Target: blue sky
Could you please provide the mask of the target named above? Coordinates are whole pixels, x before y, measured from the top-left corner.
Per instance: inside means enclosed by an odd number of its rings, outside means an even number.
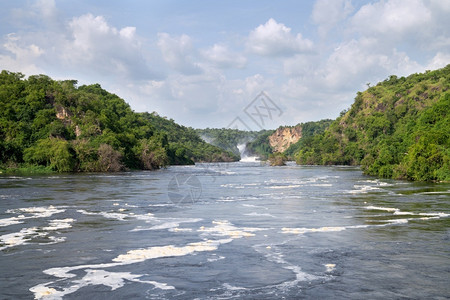
[[[100,83],[104,88],[124,98],[135,111],[155,111],[184,125],[200,128],[211,127],[226,127],[237,117],[252,130],[260,129],[243,110],[264,90],[281,112],[265,122],[264,127],[270,128],[326,118],[334,118],[351,105],[357,91],[363,91],[369,82],[374,84],[395,74],[401,76],[442,67],[450,62],[450,0],[395,0],[373,1],[329,0],[305,1],[108,1],[64,0],[16,1],[0,0],[0,68],[29,75],[46,74],[55,79],[77,79],[80,84]]]

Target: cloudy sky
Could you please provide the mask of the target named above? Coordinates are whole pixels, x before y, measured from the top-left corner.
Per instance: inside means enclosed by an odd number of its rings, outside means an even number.
[[[398,0],[364,1],[359,0],[277,1],[253,1],[231,0],[225,1],[193,0],[189,1],[105,0],[58,0],[22,1],[0,0],[0,68],[29,75],[46,74],[55,79],[77,79],[80,84],[100,83],[102,87],[124,98],[135,111],[155,111],[184,125],[200,128],[209,127],[226,127],[237,118],[253,130],[259,129],[244,110],[264,90],[279,110],[266,120],[263,127],[270,128],[326,118],[334,118],[351,105],[357,92],[367,88],[367,83],[374,84],[394,74],[402,76],[443,67],[450,62],[450,0]]]

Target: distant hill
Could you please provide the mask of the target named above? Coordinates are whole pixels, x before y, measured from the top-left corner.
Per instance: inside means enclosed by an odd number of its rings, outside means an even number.
[[[366,174],[387,178],[395,178],[424,181],[450,181],[450,64],[444,68],[419,74],[415,74],[405,77],[392,76],[363,92],[358,92],[355,101],[349,110],[344,112],[321,134],[301,139],[295,156],[298,164],[313,164],[330,165],[334,164],[353,165],[360,165]]]
[[[102,89],[98,84],[78,86],[76,80],[55,81],[44,75],[37,75],[24,79],[24,74],[1,71],[0,76],[0,169],[34,168],[63,172],[118,171],[128,169],[156,169],[169,164],[192,164],[196,161],[229,161],[238,159],[234,155],[202,141],[193,130],[179,125],[156,115],[135,113],[123,99]]]
[[[301,123],[294,126],[281,126],[275,130],[265,131],[264,134],[259,135],[255,140],[247,144],[247,148],[250,154],[258,155],[263,159],[268,159],[272,153],[282,152],[287,157],[285,158],[293,159],[293,155],[298,151],[301,144],[302,139],[310,137],[314,135],[322,133],[333,121],[329,119],[324,119],[324,120]]]
[[[213,143],[209,143],[203,140],[200,136],[201,130],[197,130],[190,127],[185,127],[174,122],[174,120],[161,117],[156,113],[142,113],[143,117],[151,122],[151,123],[157,130],[166,134],[170,145],[179,150],[184,149],[186,155],[196,162],[230,162],[239,160],[239,153],[235,153],[226,147],[221,147]]]
[[[238,148],[239,145],[244,145],[251,141],[255,139],[266,132],[266,130],[256,131],[244,131],[236,129],[226,128],[208,128],[204,129],[196,129],[196,131],[201,137],[201,138],[209,143],[228,151],[232,152],[239,157],[240,151]]]

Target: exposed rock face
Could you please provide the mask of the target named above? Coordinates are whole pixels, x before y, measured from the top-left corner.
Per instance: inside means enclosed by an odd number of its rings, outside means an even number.
[[[70,114],[69,113],[64,107],[60,106],[56,106],[56,117],[61,120],[64,120],[70,118]]]
[[[289,127],[282,127],[277,129],[269,138],[269,142],[274,152],[284,152],[291,145],[297,142],[302,136],[302,126],[296,126],[291,128]]]

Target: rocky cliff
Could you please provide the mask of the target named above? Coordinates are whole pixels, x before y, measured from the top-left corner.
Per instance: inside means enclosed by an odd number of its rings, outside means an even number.
[[[276,130],[270,137],[269,135],[269,141],[270,145],[274,152],[284,152],[291,145],[297,142],[302,136],[302,126],[298,125],[294,127],[281,127]]]

